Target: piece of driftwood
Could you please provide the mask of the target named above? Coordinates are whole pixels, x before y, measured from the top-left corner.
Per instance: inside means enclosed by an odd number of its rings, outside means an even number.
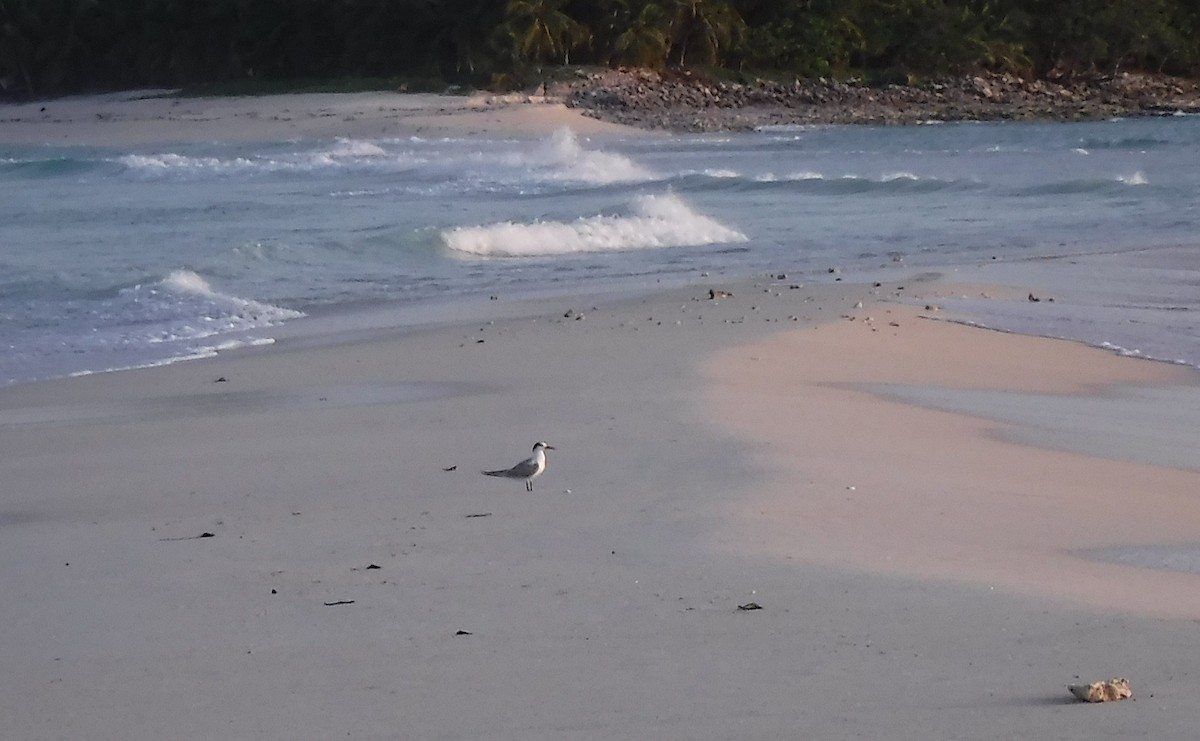
[[[1118,677],[1105,681],[1100,681],[1084,685],[1068,685],[1068,690],[1077,698],[1083,701],[1095,703],[1123,700],[1132,696],[1132,690],[1128,679]]]

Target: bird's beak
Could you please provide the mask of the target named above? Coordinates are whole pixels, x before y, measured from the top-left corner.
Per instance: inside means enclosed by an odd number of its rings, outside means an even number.
[[[557,450],[556,449],[554,446],[547,445],[546,444],[545,449],[553,450]]]

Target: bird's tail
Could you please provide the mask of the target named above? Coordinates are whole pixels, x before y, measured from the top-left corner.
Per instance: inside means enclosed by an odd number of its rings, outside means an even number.
[[[507,470],[496,470],[492,471],[480,471],[484,475],[500,477],[503,476],[507,473]]]

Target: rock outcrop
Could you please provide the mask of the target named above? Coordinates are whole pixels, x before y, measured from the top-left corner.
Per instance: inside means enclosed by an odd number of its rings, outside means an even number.
[[[1193,80],[1127,73],[1057,80],[1025,80],[1009,74],[985,74],[928,80],[915,85],[868,85],[862,82],[825,79],[799,80],[788,83],[760,80],[744,84],[707,80],[690,73],[662,73],[646,70],[609,70],[585,74],[557,91],[569,106],[580,108],[597,119],[645,128],[696,132],[744,130],[768,126],[844,123],[897,125],[938,121],[991,120],[1092,120],[1128,116],[1200,113],[1200,86]]]

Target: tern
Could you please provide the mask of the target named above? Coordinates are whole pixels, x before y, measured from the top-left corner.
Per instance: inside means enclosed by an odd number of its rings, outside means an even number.
[[[481,471],[484,475],[514,479],[524,479],[527,491],[533,491],[532,481],[546,470],[547,465],[545,451],[556,449],[545,442],[539,441],[532,446],[533,455],[508,469],[488,471]]]

